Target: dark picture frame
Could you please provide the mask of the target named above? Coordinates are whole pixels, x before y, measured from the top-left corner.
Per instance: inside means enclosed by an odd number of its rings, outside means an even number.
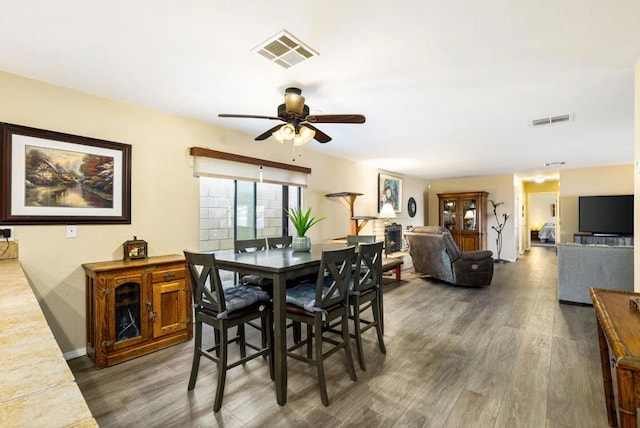
[[[412,197],[411,196],[408,200],[407,208],[409,216],[412,218],[415,217],[417,209],[417,205],[415,199]]]
[[[0,223],[15,224],[131,224],[131,145],[6,123],[0,123],[0,175],[2,181],[0,191]]]
[[[402,178],[382,173],[378,173],[378,211],[380,211],[385,203],[389,203],[393,206],[395,213],[402,213]]]

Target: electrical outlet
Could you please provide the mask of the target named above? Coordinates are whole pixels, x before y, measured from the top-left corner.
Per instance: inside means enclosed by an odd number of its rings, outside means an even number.
[[[66,230],[66,237],[69,238],[76,238],[77,236],[77,226],[73,225],[67,225]]]
[[[12,226],[8,226],[0,225],[0,241],[2,240],[6,240],[13,241],[14,239],[14,227]]]

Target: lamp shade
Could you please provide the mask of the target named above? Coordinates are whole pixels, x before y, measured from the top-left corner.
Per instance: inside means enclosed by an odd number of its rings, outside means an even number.
[[[295,133],[295,127],[291,123],[287,123],[281,127],[276,131],[271,134],[282,144],[286,141],[294,139]]]
[[[301,91],[296,88],[288,88],[285,92],[285,108],[287,113],[299,116],[303,115],[305,99],[301,94]]]
[[[382,207],[379,214],[379,217],[386,218],[395,218],[396,216],[395,210],[394,210],[393,206],[389,203],[385,203]]]
[[[296,146],[300,146],[306,144],[314,138],[316,132],[313,130],[305,126],[300,126],[299,133],[295,135],[293,144]]]

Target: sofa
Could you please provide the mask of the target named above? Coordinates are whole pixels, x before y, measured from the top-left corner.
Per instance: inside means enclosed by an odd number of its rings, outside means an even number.
[[[405,232],[405,238],[409,246],[409,251],[416,273],[433,277],[452,284],[472,287],[490,285],[493,274],[494,261],[492,257],[493,252],[485,250],[461,252],[457,246],[450,232],[445,227],[437,226],[416,226]]]
[[[614,246],[587,244],[588,245],[568,243],[566,244],[557,244],[558,280],[558,300],[563,303],[592,304],[589,291],[590,287],[629,291],[634,291],[634,246]]]

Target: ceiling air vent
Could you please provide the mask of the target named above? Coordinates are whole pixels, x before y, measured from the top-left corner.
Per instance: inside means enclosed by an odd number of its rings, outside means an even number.
[[[319,54],[315,51],[301,42],[285,30],[283,30],[251,50],[284,68],[288,68],[292,66],[300,63]]]
[[[561,115],[551,117],[547,117],[533,120],[530,121],[530,126],[535,127],[565,122],[572,121],[573,119],[573,114],[567,114]]]

